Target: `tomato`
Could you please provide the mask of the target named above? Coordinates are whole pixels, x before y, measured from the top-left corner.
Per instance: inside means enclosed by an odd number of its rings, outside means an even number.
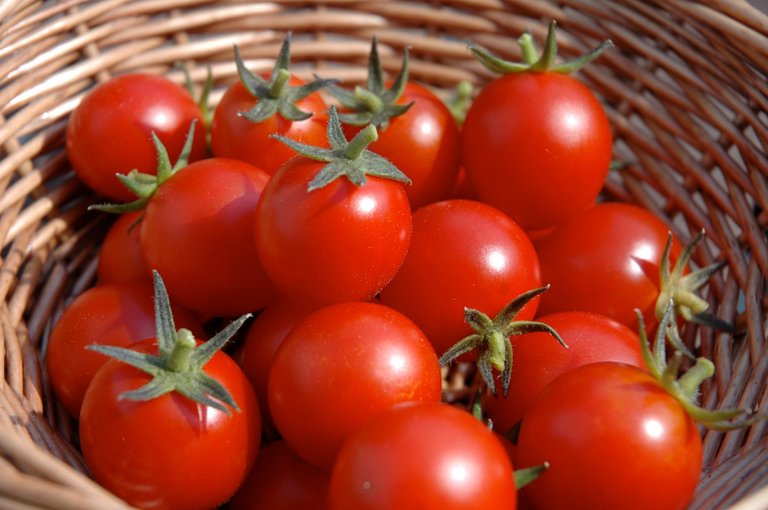
[[[533,245],[521,228],[500,211],[486,204],[469,200],[448,200],[427,205],[415,211],[413,217],[413,232],[407,256],[398,274],[380,293],[382,303],[398,310],[408,316],[424,331],[438,353],[442,353],[473,331],[464,321],[464,309],[470,306],[492,317],[520,294],[540,286],[539,263]],[[539,300],[535,298],[521,310],[518,319],[525,320],[534,317]]]
[[[147,280],[121,283],[100,284],[85,291],[68,304],[52,328],[46,352],[46,366],[54,393],[67,412],[76,419],[79,415],[84,394],[93,376],[106,360],[104,356],[85,349],[86,345],[97,344],[124,346],[155,336],[155,328],[152,286]],[[182,307],[174,305],[175,320],[179,326],[188,328],[197,334],[202,334],[202,328],[198,320]]]
[[[702,444],[697,426],[680,404],[645,371],[622,363],[601,362],[582,366],[560,376],[549,385],[531,407],[523,420],[517,446],[517,458],[520,465],[536,465],[547,461],[551,466],[542,476],[522,490],[539,510],[561,509],[566,500],[570,509],[679,509],[685,509],[698,483],[702,462]]]
[[[551,72],[524,72],[500,76],[482,88],[469,108],[461,134],[462,162],[472,189],[477,198],[502,210],[526,230],[537,230],[562,223],[593,204],[607,176],[612,155],[612,135],[605,111],[590,89],[570,75]]]
[[[495,431],[507,432],[524,417],[527,410],[547,384],[563,373],[583,365],[599,361],[615,361],[645,368],[639,336],[630,328],[607,317],[592,313],[572,311],[538,317],[537,321],[547,324],[556,330],[569,348],[564,347],[556,342],[544,331],[511,337],[513,360],[508,396],[488,396],[484,402],[488,417],[492,420]]]
[[[605,315],[636,330],[638,321],[633,309],[638,308],[643,312],[647,324],[655,324],[654,307],[660,291],[659,280],[661,257],[669,237],[669,229],[665,223],[651,212],[637,205],[615,202],[599,203],[536,241],[543,281],[552,286],[542,297],[538,313],[545,314],[573,310],[588,311]],[[672,262],[677,259],[681,250],[680,243],[674,239],[671,251]]]
[[[126,74],[114,77],[90,90],[72,112],[67,127],[66,137],[67,155],[78,177],[93,190],[113,200],[126,201],[133,199],[133,194],[115,177],[116,173],[127,173],[134,169],[144,173],[156,174],[157,157],[150,133],[156,133],[174,160],[181,151],[190,125],[194,119],[197,123],[194,136],[195,140],[190,161],[201,159],[207,155],[204,126],[198,104],[184,88],[162,76],[146,74]]]
[[[306,462],[299,457],[282,441],[278,440],[269,444],[262,448],[248,477],[228,505],[229,510],[322,510],[327,508],[326,502],[330,473]]]
[[[188,308],[202,314],[217,316],[230,316],[255,311],[266,305],[274,294],[274,289],[260,264],[256,250],[253,231],[257,204],[270,176],[248,163],[224,158],[209,158],[191,164],[175,173],[160,185],[148,202],[141,225],[140,242],[148,265],[162,274],[171,297]]]
[[[268,381],[268,401],[273,420],[284,440],[300,457],[321,468],[330,468],[337,452],[346,437],[365,422],[397,403],[407,401],[437,401],[441,400],[442,378],[437,356],[423,333],[405,316],[383,305],[366,302],[350,302],[322,307],[299,321],[285,338],[272,359]]]
[[[516,509],[516,494],[512,465],[503,446],[487,426],[467,412],[442,402],[402,404],[394,407],[364,425],[350,436],[344,444],[332,469],[329,496],[331,510],[353,510],[411,508],[424,510],[511,509]]]
[[[118,283],[137,280],[151,282],[151,272],[146,263],[139,239],[141,212],[137,211],[120,215],[109,228],[99,248],[97,271],[98,278],[100,283]]]
[[[136,401],[119,397],[125,392],[137,389],[150,381],[151,376],[127,364],[114,360],[107,361],[94,377],[84,398],[79,428],[82,450],[88,468],[98,483],[133,506],[150,509],[192,510],[214,508],[231,498],[247,475],[255,460],[260,444],[260,420],[257,400],[248,380],[233,360],[223,353],[217,352],[205,365],[204,372],[225,387],[239,407],[239,411],[229,413],[198,403],[175,391],[144,401]],[[157,353],[157,340],[149,339],[131,347],[141,352]]]
[[[327,168],[326,163],[305,157],[297,157],[288,161],[270,180],[265,187],[257,208],[255,229],[257,251],[264,268],[277,289],[293,299],[325,304],[347,301],[365,301],[376,295],[396,274],[405,258],[411,238],[412,220],[410,204],[402,184],[392,179],[369,175],[361,186],[344,176],[335,179],[322,187],[308,191],[308,186],[322,169]]]

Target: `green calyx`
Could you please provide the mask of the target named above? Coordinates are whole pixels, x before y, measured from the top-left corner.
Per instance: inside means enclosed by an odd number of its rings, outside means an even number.
[[[484,381],[494,396],[497,394],[492,369],[501,373],[503,395],[507,396],[510,385],[513,353],[510,339],[512,336],[536,332],[545,332],[551,335],[564,347],[568,347],[558,333],[550,326],[541,322],[516,320],[516,316],[526,304],[549,288],[545,286],[524,293],[515,298],[492,319],[485,314],[475,309],[465,307],[464,318],[468,325],[473,329],[474,333],[464,338],[445,352],[440,358],[440,366],[445,366],[459,357],[473,350],[478,350],[477,366]]]
[[[469,42],[468,46],[480,63],[493,72],[503,74],[530,72],[551,72],[567,74],[576,72],[590,62],[594,60],[613,44],[610,40],[605,40],[597,47],[591,51],[574,59],[562,62],[557,62],[556,22],[554,20],[549,23],[548,31],[543,50],[540,55],[530,33],[525,33],[517,39],[520,46],[522,55],[522,62],[512,62],[497,56]]]
[[[290,63],[290,53],[291,33],[287,32],[269,79],[266,80],[247,69],[241,57],[238,47],[234,47],[235,61],[240,80],[248,92],[258,100],[250,111],[239,112],[241,116],[255,123],[261,122],[277,114],[291,121],[297,121],[304,120],[312,116],[311,112],[301,110],[295,103],[335,81],[318,79],[299,86],[292,86],[288,84],[292,74],[289,69]]]
[[[694,364],[681,375],[680,370],[684,354],[675,348],[671,361],[667,361],[667,352],[665,340],[679,336],[675,319],[675,304],[671,299],[668,303],[656,334],[653,348],[651,348],[641,311],[636,310],[639,324],[639,333],[643,358],[649,372],[654,378],[671,396],[675,398],[691,417],[699,423],[711,429],[723,431],[736,429],[748,426],[755,422],[768,416],[757,415],[738,421],[733,421],[734,419],[747,416],[750,411],[743,409],[717,410],[707,410],[697,404],[701,384],[715,374],[715,364],[710,360],[704,357],[697,358]]]
[[[351,91],[334,84],[328,87],[327,91],[351,112],[339,115],[342,123],[359,126],[373,124],[379,129],[386,129],[391,118],[404,114],[414,103],[402,104],[397,104],[407,84],[409,71],[409,51],[407,46],[404,51],[402,67],[389,89],[385,87],[383,71],[379,57],[377,46],[377,40],[374,36],[372,41],[368,64],[368,73],[366,87],[357,86]]]
[[[143,371],[152,376],[151,381],[138,389],[122,393],[118,398],[140,401],[150,400],[175,391],[203,405],[209,406],[231,415],[231,408],[239,413],[240,409],[227,389],[219,382],[206,374],[202,369],[206,364],[231,338],[251,314],[241,316],[212,338],[198,346],[191,332],[183,328],[176,331],[167,291],[159,274],[154,270],[154,288],[156,332],[159,353],[156,355],[139,352],[126,348],[102,345],[89,345],[88,349],[109,356]]]
[[[376,176],[410,184],[411,180],[393,164],[383,157],[368,150],[367,146],[378,138],[378,132],[373,124],[368,125],[355,135],[351,141],[347,140],[343,132],[335,107],[331,106],[329,110],[329,118],[327,128],[327,133],[330,149],[308,145],[280,135],[271,135],[290,147],[298,153],[308,158],[328,163],[315,176],[308,186],[308,191],[312,191],[323,187],[344,175],[354,184],[360,186],[365,184],[367,175]]]
[[[158,165],[156,175],[143,173],[135,169],[126,174],[116,174],[117,178],[133,193],[138,197],[135,201],[123,204],[96,204],[89,206],[88,210],[96,210],[117,214],[135,211],[143,210],[149,200],[160,186],[177,172],[187,166],[194,139],[196,120],[192,120],[181,153],[175,164],[171,163],[167,150],[156,134],[152,131],[152,138],[157,154]]]
[[[445,102],[454,119],[459,126],[463,125],[468,110],[471,105],[474,92],[474,87],[471,82],[464,80],[458,83],[454,88],[450,97]]]

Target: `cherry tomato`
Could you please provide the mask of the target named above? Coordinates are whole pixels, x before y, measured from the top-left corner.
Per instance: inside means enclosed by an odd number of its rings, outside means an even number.
[[[685,508],[698,484],[702,462],[702,447],[700,434],[696,425],[675,398],[669,394],[645,371],[633,366],[620,363],[602,362],[585,365],[565,373],[553,381],[530,408],[523,421],[517,445],[517,458],[520,465],[536,465],[547,461],[551,466],[542,476],[521,490],[539,510],[562,509],[565,501],[570,509],[680,510]]]
[[[415,211],[413,217],[414,226],[409,250],[404,263],[397,275],[380,294],[382,303],[398,310],[415,322],[429,338],[439,355],[473,331],[464,321],[464,307],[474,308],[492,317],[520,294],[541,286],[538,259],[531,241],[517,224],[498,210],[486,204],[469,200],[447,200],[428,205]],[[521,310],[518,320],[533,319],[539,300],[535,298]]]
[[[93,190],[113,200],[128,201],[135,197],[115,176],[117,172],[126,174],[135,168],[143,173],[156,174],[157,158],[151,134],[155,133],[163,143],[174,161],[182,149],[191,123],[196,119],[195,138],[190,161],[201,159],[206,156],[205,130],[198,104],[184,88],[160,75],[140,74],[127,74],[114,77],[92,89],[74,109],[68,122],[66,135],[67,155],[78,177]]]
[[[123,346],[155,336],[155,327],[152,285],[146,280],[112,284],[100,284],[85,291],[68,304],[52,328],[46,354],[46,366],[53,390],[66,411],[74,418],[79,417],[84,394],[94,375],[108,358],[85,349],[87,345],[98,344]],[[182,307],[174,305],[175,320],[178,325],[191,330],[196,334],[202,334],[202,328],[198,320]]]
[[[593,204],[607,176],[612,155],[612,137],[608,120],[601,104],[587,87],[570,75],[551,72],[526,72],[502,75],[482,88],[468,110],[461,137],[462,162],[473,191],[479,199],[502,210],[526,230],[537,230],[562,223]]]
[[[442,402],[402,404],[394,407],[364,425],[350,436],[344,444],[332,469],[329,496],[331,510],[353,510],[409,508],[425,510],[512,509],[516,509],[516,492],[511,462],[504,447],[487,426],[467,412]]]
[[[350,302],[323,307],[300,320],[285,338],[273,358],[268,381],[268,401],[274,423],[287,444],[301,457],[319,467],[330,468],[341,444],[352,431],[396,403],[407,401],[437,401],[441,400],[442,378],[437,356],[423,333],[405,316],[383,305],[365,302]]]
[[[151,282],[151,272],[146,263],[140,243],[140,220],[142,215],[140,211],[121,214],[110,227],[105,236],[99,249],[97,271],[98,278],[100,283],[118,283],[137,280]]]
[[[171,297],[188,308],[203,314],[218,316],[232,316],[257,310],[266,305],[274,294],[274,290],[259,261],[256,251],[253,230],[256,207],[269,176],[252,165],[241,161],[223,158],[210,158],[193,163],[177,172],[160,186],[148,202],[141,225],[140,242],[148,265],[162,274]]]
[[[669,229],[661,219],[642,207],[626,203],[611,202],[598,204],[545,235],[536,242],[543,281],[552,286],[542,297],[538,313],[545,314],[573,310],[588,311],[605,315],[636,330],[638,321],[633,309],[641,309],[648,325],[655,324],[654,307],[660,291],[659,275],[661,259],[669,234]],[[674,263],[682,249],[678,241],[674,239],[670,256]]]
[[[224,353],[217,351],[204,367],[204,372],[224,386],[241,409],[228,415],[221,410],[198,403],[174,391],[147,401],[138,401],[120,398],[122,393],[140,388],[151,380],[151,376],[127,364],[111,359],[97,372],[84,397],[79,430],[82,450],[87,465],[97,483],[132,505],[150,509],[186,510],[215,508],[232,497],[253,466],[260,444],[260,420],[257,400],[250,384],[235,362]],[[157,353],[157,340],[149,339],[130,347],[141,352]]]
[[[568,346],[564,348],[546,333],[533,333],[511,337],[513,360],[508,396],[488,396],[484,405],[496,431],[507,432],[524,417],[527,410],[547,384],[561,374],[583,365],[599,361],[610,361],[621,362],[640,367],[646,366],[641,351],[640,337],[628,327],[602,315],[585,312],[571,311],[538,317],[536,320],[549,325],[557,331]]]

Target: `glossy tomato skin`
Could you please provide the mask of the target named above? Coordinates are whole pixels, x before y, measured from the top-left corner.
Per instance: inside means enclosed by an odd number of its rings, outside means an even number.
[[[565,348],[547,333],[532,333],[511,337],[513,352],[513,364],[508,395],[495,397],[488,395],[485,404],[487,415],[493,421],[494,430],[502,433],[508,431],[523,418],[527,410],[547,385],[561,374],[583,365],[600,361],[611,361],[629,364],[645,368],[639,336],[628,327],[605,316],[588,312],[570,311],[537,317],[536,320],[547,324],[556,330],[569,347]]]
[[[538,258],[531,242],[520,227],[500,211],[484,203],[468,200],[446,200],[423,207],[414,212],[414,224],[410,247],[404,263],[397,275],[380,294],[382,303],[398,310],[413,320],[429,338],[438,354],[444,353],[447,349],[472,332],[464,320],[464,307],[475,308],[492,317],[517,296],[541,285]],[[534,318],[539,301],[535,298],[521,310],[518,318],[522,320]]]
[[[488,427],[465,411],[444,403],[409,403],[396,406],[363,426],[345,442],[332,469],[329,496],[331,510],[381,510],[399,508],[416,508],[424,510],[458,510],[496,508],[516,509],[516,494],[512,465],[505,449]]]
[[[256,207],[269,176],[258,168],[241,161],[223,158],[209,158],[192,164],[176,173],[159,187],[148,203],[141,226],[140,242],[148,265],[162,275],[171,297],[188,308],[202,314],[218,316],[233,316],[255,311],[266,305],[274,294],[274,289],[258,260],[253,234]]]
[[[127,74],[114,77],[99,85],[88,93],[73,111],[67,124],[66,141],[68,157],[78,177],[90,188],[110,199],[118,201],[130,201],[136,198],[115,176],[116,172],[126,174],[135,168],[144,173],[155,174],[157,170],[157,153],[150,134],[154,131],[166,148],[172,161],[176,161],[184,145],[192,120],[197,121],[190,161],[202,159],[207,153],[204,125],[198,105],[184,88],[160,75],[140,74]]]
[[[84,458],[95,480],[105,488],[132,505],[147,509],[200,510],[215,508],[230,499],[247,475],[255,460],[260,446],[260,422],[258,404],[252,388],[240,369],[226,354],[219,352],[205,365],[204,372],[225,386],[241,409],[230,416],[219,410],[199,404],[176,392],[169,393],[152,400],[139,402],[118,398],[121,393],[135,389],[149,382],[150,376],[126,364],[111,359],[97,372],[85,396],[79,428]],[[134,345],[134,349],[157,354],[156,340],[151,339]]]
[[[539,313],[546,314],[571,310],[580,310],[603,314],[637,331],[637,318],[633,309],[640,308],[648,326],[655,323],[654,308],[659,292],[659,267],[664,247],[668,240],[669,228],[661,219],[642,207],[627,203],[608,202],[598,204],[547,234],[535,243],[541,265],[542,279],[552,287],[542,296]],[[680,243],[674,239],[671,254],[673,264],[681,250]]]
[[[148,267],[140,243],[140,220],[143,213],[139,211],[122,214],[116,219],[107,232],[99,248],[97,271],[99,283],[118,283],[139,280],[152,282],[151,272]]]
[[[308,463],[299,457],[281,439],[268,444],[262,448],[248,477],[228,505],[229,510],[325,510],[330,473]]]
[[[395,404],[406,401],[437,401],[441,400],[442,378],[437,356],[423,333],[405,316],[381,304],[364,302],[350,302],[323,307],[300,320],[282,342],[272,361],[268,382],[269,406],[275,425],[286,442],[299,456],[319,467],[329,469],[344,439],[357,428]]]
[[[612,137],[607,117],[600,103],[587,87],[569,75],[547,72],[541,73],[528,72],[507,74],[494,80],[480,91],[468,111],[462,130],[462,161],[472,188],[478,198],[502,210],[527,230],[536,230],[559,224],[593,204],[607,176],[612,155]]]
[[[296,106],[302,110],[313,114],[308,119],[297,121],[288,120],[278,113],[264,121],[255,123],[239,115],[252,109],[257,100],[249,93],[239,80],[227,89],[216,108],[211,126],[211,143],[214,156],[243,160],[262,169],[272,176],[283,163],[296,153],[290,148],[270,135],[277,134],[314,146],[326,146],[327,105],[319,94],[312,94],[297,102]],[[292,75],[289,86],[300,86],[306,82]]]
[[[136,281],[114,284],[100,284],[85,291],[74,299],[65,309],[52,328],[46,354],[46,366],[53,390],[67,412],[75,419],[79,416],[83,398],[91,379],[107,359],[103,355],[87,350],[86,346],[93,344],[124,346],[155,336],[155,326],[152,284],[148,282]],[[174,304],[173,309],[176,326],[189,328],[194,334],[202,334],[202,327],[197,318],[183,308]]]
[[[402,183],[369,175],[365,184],[357,186],[345,177],[338,178],[324,187],[308,192],[308,184],[324,164],[300,156],[290,160],[274,175],[265,188],[258,206],[256,218],[256,246],[263,267],[278,290],[293,299],[323,304],[351,301],[365,301],[376,295],[395,275],[403,262],[410,242],[412,221],[410,205]]]

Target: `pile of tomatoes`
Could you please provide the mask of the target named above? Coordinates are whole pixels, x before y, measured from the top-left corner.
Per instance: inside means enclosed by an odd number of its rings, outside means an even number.
[[[428,88],[409,78],[407,49],[399,75],[385,80],[373,40],[367,83],[355,86],[324,78],[306,82],[291,74],[289,34],[270,74],[255,75],[235,53],[240,79],[226,90],[211,116],[202,111],[190,92],[158,75],[119,75],[91,90],[72,113],[67,132],[67,152],[77,176],[104,200],[93,208],[119,214],[100,246],[97,284],[77,297],[64,311],[51,332],[46,358],[50,380],[61,405],[79,424],[80,448],[96,481],[138,508],[200,509],[227,505],[231,509],[504,508],[685,508],[697,483],[701,467],[701,435],[679,397],[662,388],[647,365],[646,333],[676,325],[671,312],[703,313],[706,304],[674,301],[657,314],[661,267],[684,256],[663,222],[639,206],[598,200],[612,160],[611,128],[599,99],[570,72],[577,67],[556,64],[550,43],[540,57],[524,46],[525,63],[510,63],[472,46],[480,61],[501,74],[476,92],[464,118]],[[444,368],[451,363],[477,363],[484,380],[476,414],[444,397]],[[517,487],[513,465],[540,473],[528,486]]]

